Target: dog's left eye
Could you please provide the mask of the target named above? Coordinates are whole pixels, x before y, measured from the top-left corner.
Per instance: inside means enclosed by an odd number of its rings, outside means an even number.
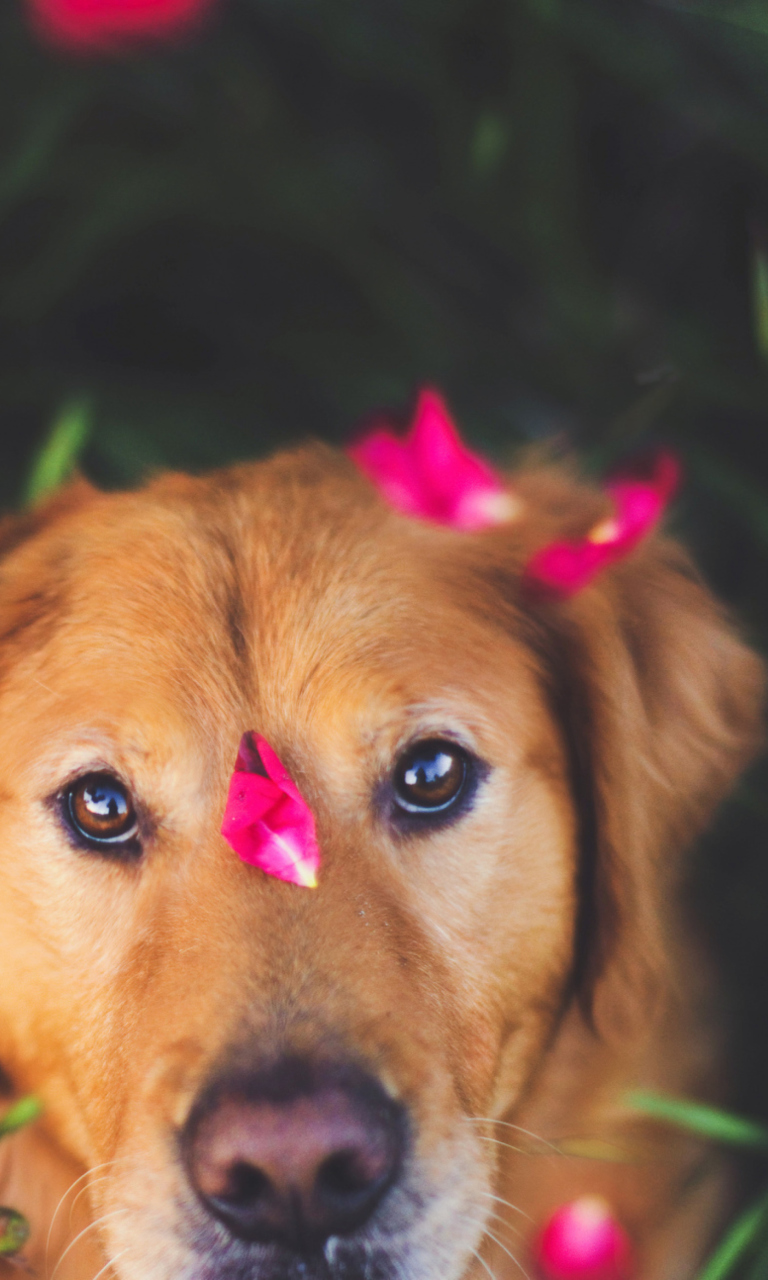
[[[454,808],[465,793],[471,770],[469,754],[455,743],[441,739],[431,739],[412,745],[398,761],[394,775],[394,798],[398,807],[408,813],[426,815],[438,815]]]
[[[64,818],[71,830],[87,847],[112,852],[133,851],[138,830],[138,821],[131,794],[121,781],[108,772],[86,774],[69,785],[63,795]]]

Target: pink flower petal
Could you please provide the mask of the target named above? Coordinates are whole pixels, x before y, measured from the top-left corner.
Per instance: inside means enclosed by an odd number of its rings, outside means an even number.
[[[507,521],[515,514],[516,503],[490,465],[463,444],[443,399],[436,391],[426,388],[420,393],[411,429],[403,439],[398,437],[384,426],[376,427],[348,450],[349,455],[392,507],[406,514],[467,531],[477,530]]]
[[[230,785],[221,830],[222,835],[242,860],[277,878],[307,887],[316,887],[320,858],[312,812],[277,756],[263,737],[249,732],[243,735]]]
[[[29,11],[34,25],[43,37],[59,47],[80,52],[113,52],[122,46],[148,40],[169,40],[196,25],[213,5],[216,0],[28,0]]]
[[[525,587],[536,592],[565,599],[586,587],[601,571],[630,552],[655,527],[679,484],[680,466],[674,455],[667,451],[661,451],[652,458],[646,473],[636,475],[625,473],[616,475],[606,486],[615,508],[613,515],[593,527],[582,539],[554,542],[536,552],[529,562],[523,576]]]
[[[405,443],[384,427],[373,430],[370,434],[348,449],[348,454],[364,474],[372,481],[386,501],[394,508],[412,516],[429,518],[430,514],[425,500],[421,478],[415,478]]]
[[[632,1273],[632,1251],[628,1236],[622,1227],[613,1216],[606,1201],[598,1196],[584,1196],[565,1205],[554,1212],[538,1237],[535,1248],[535,1260],[539,1271],[545,1280],[628,1280]]]

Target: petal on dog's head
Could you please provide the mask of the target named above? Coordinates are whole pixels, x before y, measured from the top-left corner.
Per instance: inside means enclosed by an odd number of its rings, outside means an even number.
[[[269,875],[305,887],[316,887],[320,858],[313,814],[276,754],[263,737],[249,732],[242,737],[230,786],[221,829],[222,835],[242,860],[259,868]]]
[[[595,525],[582,539],[556,541],[536,552],[525,569],[523,581],[528,590],[556,598],[567,598],[584,588],[604,569],[627,554],[654,529],[680,482],[680,464],[673,454],[666,450],[656,453],[642,470],[619,472],[605,486],[614,504],[614,514]]]
[[[517,502],[488,463],[464,445],[442,397],[434,390],[426,388],[420,393],[411,429],[404,438],[397,437],[387,426],[379,426],[348,449],[349,455],[391,506],[406,514],[466,531],[477,530],[508,521],[516,514]]]

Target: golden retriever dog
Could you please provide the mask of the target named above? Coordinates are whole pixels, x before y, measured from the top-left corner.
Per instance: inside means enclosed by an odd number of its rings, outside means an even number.
[[[566,471],[535,465],[511,478],[520,511],[509,523],[470,534],[408,518],[389,508],[345,456],[318,445],[199,478],[164,475],[136,493],[104,494],[79,481],[39,510],[3,525],[0,578],[0,1056],[8,1099],[33,1091],[45,1106],[41,1122],[0,1145],[0,1201],[24,1211],[33,1229],[24,1264],[44,1280],[504,1280],[530,1272],[535,1236],[554,1208],[587,1192],[605,1196],[632,1239],[637,1280],[683,1280],[693,1273],[732,1205],[731,1172],[718,1152],[636,1113],[627,1095],[637,1085],[710,1100],[725,1096],[717,987],[690,934],[680,899],[685,853],[760,742],[763,670],[674,542],[657,533],[567,602],[530,599],[520,581],[531,554],[556,537],[579,537],[607,513],[607,498]],[[219,832],[238,743],[246,730],[265,735],[314,812],[322,861],[316,890],[285,883],[240,860]]]

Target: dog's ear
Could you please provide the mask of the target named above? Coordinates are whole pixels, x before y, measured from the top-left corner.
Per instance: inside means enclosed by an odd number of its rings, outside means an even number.
[[[684,549],[670,539],[656,534],[584,590],[564,602],[529,602],[526,607],[544,655],[556,711],[567,740],[582,828],[581,911],[577,980],[599,1029],[645,1016],[665,965],[666,912],[681,876],[684,854],[761,744],[765,672],[760,658],[741,640],[731,619],[700,579]],[[558,495],[543,524],[572,533],[574,520],[586,530],[595,517],[599,496],[569,483],[539,489],[539,497]]]
[[[17,513],[6,514],[0,518],[0,559],[17,546],[70,511],[81,508],[95,498],[99,492],[88,481],[78,475],[61,489],[57,490],[48,498],[28,510]]]
[[[0,666],[25,650],[33,640],[34,633],[55,616],[61,590],[64,567],[59,549],[52,545],[42,557],[37,555],[34,542],[38,536],[98,499],[100,493],[85,480],[77,478],[38,506],[24,512],[9,514],[0,519]]]

